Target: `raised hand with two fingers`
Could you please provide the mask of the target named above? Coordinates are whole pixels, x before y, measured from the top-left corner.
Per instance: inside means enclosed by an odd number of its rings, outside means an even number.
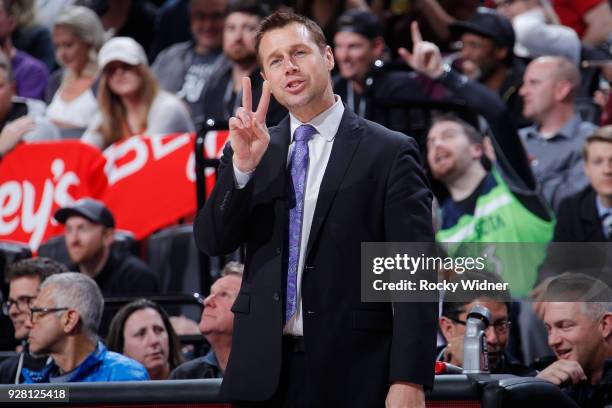
[[[270,100],[271,93],[269,83],[265,80],[262,87],[262,94],[256,111],[252,112],[252,91],[250,78],[244,77],[242,83],[243,87],[242,100],[242,106],[238,108],[234,117],[229,119],[230,141],[233,152],[233,163],[239,170],[245,173],[249,173],[255,169],[261,160],[268,146],[270,138],[266,125],[266,117]]]
[[[417,22],[412,22],[411,28],[413,47],[412,53],[404,48],[400,48],[398,52],[401,58],[411,67],[416,71],[434,79],[438,78],[442,75],[444,67],[442,55],[437,45],[423,40]]]

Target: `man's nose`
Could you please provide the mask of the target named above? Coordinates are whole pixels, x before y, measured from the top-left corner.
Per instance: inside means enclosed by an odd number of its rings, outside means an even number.
[[[297,65],[292,60],[292,58],[288,57],[290,58],[285,58],[284,63],[286,72],[294,72],[298,70],[299,69]]]
[[[556,330],[553,329],[549,332],[548,337],[548,342],[549,346],[553,347],[560,344],[562,341],[562,339],[558,334]]]
[[[485,331],[485,336],[488,344],[496,345],[499,343],[499,339],[494,327],[493,326],[489,326]]]
[[[28,330],[32,329],[33,325],[31,318],[31,314],[28,314],[28,315],[24,322],[24,325]]]
[[[214,306],[214,303],[215,295],[211,293],[211,294],[204,299],[204,308]]]

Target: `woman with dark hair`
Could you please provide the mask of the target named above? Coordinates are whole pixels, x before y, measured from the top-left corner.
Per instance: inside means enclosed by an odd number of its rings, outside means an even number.
[[[138,361],[144,365],[152,380],[166,380],[174,368],[183,362],[178,337],[173,329],[166,311],[155,302],[145,299],[140,299],[126,305],[120,309],[112,320],[106,342],[109,350],[117,352]]]

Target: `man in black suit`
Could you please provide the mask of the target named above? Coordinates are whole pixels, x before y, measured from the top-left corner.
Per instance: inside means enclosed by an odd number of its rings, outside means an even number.
[[[246,260],[242,286],[232,309],[235,314],[233,345],[221,392],[239,406],[346,407],[425,407],[423,388],[433,384],[437,303],[363,303],[360,294],[360,243],[378,241],[433,241],[430,193],[414,140],[358,117],[333,94],[330,74],[335,60],[320,28],[313,21],[291,13],[274,13],[261,22],[255,46],[265,81],[257,112],[252,111],[250,79],[243,79],[243,105],[229,121],[231,143],[223,152],[217,184],[204,210],[199,213],[194,228],[197,246],[210,255],[228,253],[246,244]],[[291,113],[278,126],[268,129],[264,125],[270,93]]]
[[[612,126],[607,126],[599,129],[586,139],[583,154],[585,175],[589,181],[589,186],[582,191],[566,199],[560,205],[554,237],[554,241],[561,242],[600,242],[612,240]]]
[[[535,293],[540,293],[549,279],[565,271],[582,272],[598,277],[604,274],[612,272],[612,261],[609,256],[610,252],[609,243],[612,239],[612,126],[606,126],[598,129],[586,139],[583,151],[584,171],[589,183],[586,188],[562,201],[558,209],[553,241],[549,247],[546,260],[539,270],[539,281],[545,281]],[[599,242],[599,245],[575,243]]]

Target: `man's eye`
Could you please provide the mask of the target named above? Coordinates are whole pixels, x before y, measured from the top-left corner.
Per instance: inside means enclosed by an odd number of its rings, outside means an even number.
[[[270,66],[274,66],[279,64],[280,60],[279,59],[275,59],[270,62]]]

